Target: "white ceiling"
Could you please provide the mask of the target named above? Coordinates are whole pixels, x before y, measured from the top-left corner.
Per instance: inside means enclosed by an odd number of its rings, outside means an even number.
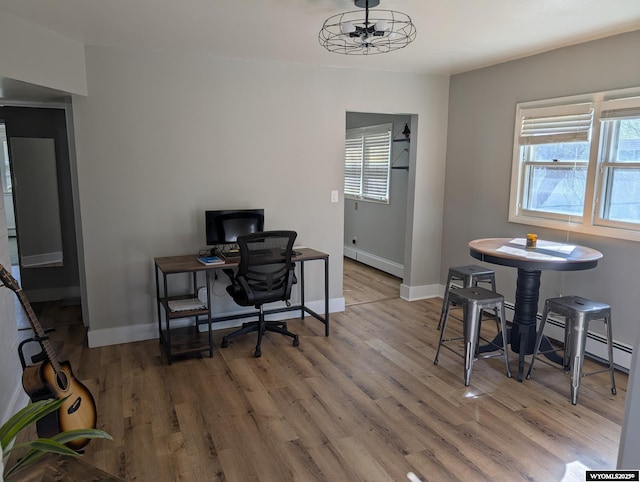
[[[154,50],[357,68],[443,74],[454,74],[573,44],[640,29],[640,0],[382,0],[378,8],[402,11],[409,15],[417,28],[417,39],[406,48],[392,53],[368,56],[346,56],[327,52],[318,44],[318,33],[325,19],[338,13],[357,9],[350,0],[21,0],[0,0],[0,9],[89,45],[102,45]]]

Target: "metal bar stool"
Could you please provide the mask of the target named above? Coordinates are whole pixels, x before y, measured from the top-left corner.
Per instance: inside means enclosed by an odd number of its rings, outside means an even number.
[[[495,345],[495,350],[502,350],[508,377],[511,377],[508,355],[505,317],[504,296],[481,287],[470,287],[452,290],[448,298],[447,304],[444,308],[444,316],[440,338],[434,362],[437,366],[441,347],[444,347],[464,358],[464,376],[465,386],[469,386],[473,362],[478,357],[478,348],[479,340],[488,341],[480,337],[482,314],[483,309],[493,309],[499,311],[502,346]],[[463,311],[463,337],[445,339],[444,336],[449,315],[449,307],[453,304],[461,306]],[[464,339],[464,355],[450,347],[446,343],[452,341],[460,340]],[[500,356],[500,352],[481,356],[481,358]]]
[[[616,392],[614,374],[613,351],[612,345],[613,341],[611,321],[611,310],[609,305],[577,296],[565,296],[565,297],[546,299],[542,320],[540,325],[530,366],[526,378],[530,379],[533,366],[538,354],[561,351],[556,349],[539,352],[540,343],[543,337],[543,330],[550,313],[555,313],[565,318],[565,323],[563,363],[563,369],[569,372],[571,377],[571,402],[575,405],[577,401],[581,377],[609,371],[611,379],[611,391],[615,396]],[[582,372],[589,321],[602,320],[606,326],[608,355],[608,368],[585,374]]]
[[[448,273],[443,300],[441,315],[436,329],[441,330],[445,314],[445,310],[448,306],[449,296],[451,289],[451,285],[453,281],[462,281],[464,288],[477,286],[479,282],[491,283],[491,291],[496,291],[495,274],[493,270],[476,265],[466,265],[464,266],[450,267]],[[495,313],[497,323],[497,310]],[[500,328],[498,323],[498,330]]]

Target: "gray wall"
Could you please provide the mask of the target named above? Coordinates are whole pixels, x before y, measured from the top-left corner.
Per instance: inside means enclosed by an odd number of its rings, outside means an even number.
[[[405,238],[408,184],[409,174],[408,170],[392,169],[390,183],[390,204],[357,201],[358,209],[355,200],[345,198],[344,239],[345,247],[351,247],[402,265],[404,261]],[[367,113],[346,113],[346,129],[390,123],[394,124],[392,130],[394,135],[403,130],[405,124],[411,124],[411,116]],[[396,160],[398,166],[408,166],[410,161],[409,144],[405,142],[394,142],[392,146],[391,161]],[[402,139],[403,135],[397,134],[393,139]],[[353,237],[357,237],[357,244],[352,243]]]
[[[509,194],[516,104],[520,102],[636,86],[640,85],[640,64],[637,60],[640,47],[640,31],[630,33],[551,52],[452,77],[451,84],[445,189],[443,252],[440,280],[444,282],[448,266],[471,261],[466,243],[474,238],[522,236],[532,229],[525,225],[508,223]],[[539,238],[583,244],[599,250],[605,255],[597,269],[581,272],[542,272],[541,299],[562,294],[579,294],[609,303],[613,308],[615,338],[631,345],[635,339],[638,316],[636,301],[638,294],[637,280],[640,269],[639,243],[535,227]],[[499,288],[511,302],[514,298],[516,272],[512,269],[495,266]]]
[[[526,226],[507,222],[516,102],[520,102],[640,86],[640,30],[625,34],[554,51],[476,71],[451,77],[445,192],[444,223],[440,280],[444,282],[448,266],[476,261],[469,257],[467,242],[475,238],[523,236],[531,229]],[[540,238],[583,244],[599,250],[605,255],[597,269],[581,272],[542,272],[540,299],[564,294],[577,294],[609,303],[612,307],[614,339],[634,346],[634,352],[619,465],[635,469],[640,455],[640,438],[637,394],[632,390],[640,368],[636,338],[640,314],[637,306],[640,266],[640,246],[634,242],[547,229],[534,228]],[[514,300],[516,270],[490,265],[496,270],[498,288],[510,302]]]

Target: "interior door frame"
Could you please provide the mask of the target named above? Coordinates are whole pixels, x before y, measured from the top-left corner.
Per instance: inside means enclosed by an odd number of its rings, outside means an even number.
[[[26,101],[2,99],[2,106],[13,107],[36,108],[46,108],[60,109],[64,110],[68,149],[69,163],[69,171],[71,186],[71,197],[72,201],[77,255],[78,273],[79,294],[81,306],[83,323],[87,329],[90,325],[89,313],[87,303],[86,272],[84,253],[84,245],[82,235],[82,226],[79,193],[79,188],[74,126],[72,99],[69,97],[62,101],[40,102],[30,102]],[[16,231],[20,230],[16,222]]]

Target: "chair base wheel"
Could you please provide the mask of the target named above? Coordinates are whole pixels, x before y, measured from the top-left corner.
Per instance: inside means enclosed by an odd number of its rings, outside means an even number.
[[[294,347],[298,347],[299,345],[299,339],[297,335],[293,340],[293,343],[292,343]]]
[[[255,358],[260,358],[261,356],[261,351],[260,349],[256,349],[254,354]]]
[[[223,348],[227,348],[229,344],[227,340],[224,337],[221,344],[222,349]]]
[[[612,394],[615,395],[617,394],[617,392],[615,388],[612,388],[611,391]]]

